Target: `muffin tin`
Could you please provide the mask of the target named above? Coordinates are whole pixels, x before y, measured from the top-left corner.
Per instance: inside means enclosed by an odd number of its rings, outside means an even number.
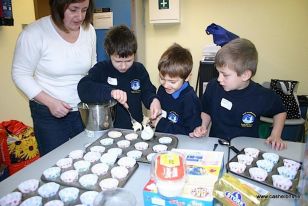
[[[0,198],[0,205],[13,205],[33,206],[37,205],[56,206],[71,206],[80,204],[86,205],[90,205],[98,193],[97,191],[89,191],[83,190],[79,188],[73,187],[71,189],[79,193],[74,197],[63,191],[68,190],[67,188],[71,188],[62,185],[58,185],[58,187],[54,190],[52,194],[45,191],[43,194],[40,190],[41,187],[45,187],[49,184],[58,184],[53,182],[43,183],[45,182],[40,181],[38,186],[33,191],[26,193],[22,191],[17,188],[12,192]],[[64,201],[68,199],[73,199],[67,202]],[[50,196],[46,196],[48,193]]]
[[[41,176],[41,180],[45,182],[54,182],[64,186],[73,187],[79,188],[79,189],[96,191],[100,192],[102,190],[99,184],[102,180],[112,177],[111,170],[119,167],[118,162],[116,162],[120,159],[115,159],[115,162],[108,165],[108,170],[104,173],[93,174],[92,169],[93,166],[102,163],[99,157],[96,161],[90,162],[90,165],[86,165],[84,169],[76,169],[76,162],[89,162],[84,160],[85,156],[90,152],[86,152],[82,158],[72,159],[72,164],[68,166],[66,164],[64,168],[60,168],[60,173],[50,176],[44,176],[45,172],[51,168],[46,169]],[[138,163],[136,163],[131,167],[127,169],[127,175],[126,175],[120,179],[118,179],[119,183],[118,182],[118,187],[123,187],[138,167]],[[90,183],[90,176],[97,177],[97,181],[93,180],[97,183],[87,185],[79,183],[81,179],[89,180],[88,182]],[[51,167],[52,169],[59,168],[58,164]],[[62,178],[67,174],[68,179]],[[62,160],[70,157],[66,157],[58,161],[57,163]],[[77,178],[73,176],[77,174]],[[87,178],[82,178],[86,175]],[[102,153],[101,155],[106,153]]]
[[[133,130],[119,129],[110,129],[101,137],[95,141],[86,148],[86,151],[91,151],[91,148],[95,146],[105,146],[105,153],[110,149],[115,148],[119,148],[118,143],[128,139],[129,143],[130,143],[128,147],[122,148],[122,152],[119,156],[119,158],[127,155],[131,151],[137,150],[142,152],[141,157],[135,159],[137,162],[150,163],[151,158],[149,157],[159,152],[164,151],[168,151],[174,148],[177,148],[178,142],[178,137],[164,133],[159,133],[155,132],[154,137],[149,140],[143,140],[141,137],[141,132],[134,132]],[[146,149],[142,150],[136,149],[135,145],[143,145],[144,142],[148,145]],[[114,141],[109,145],[103,145],[101,142],[105,143],[110,141],[111,138]],[[115,137],[109,137],[110,134]]]
[[[288,158],[283,157],[278,155],[278,159],[277,163],[274,163],[273,167],[271,171],[272,172],[267,172],[267,176],[265,180],[263,181],[259,181],[255,179],[252,178],[249,172],[250,168],[258,168],[257,163],[258,160],[262,160],[264,159],[263,154],[269,152],[259,151],[259,154],[255,157],[250,165],[244,165],[247,167],[243,170],[242,164],[238,165],[237,165],[232,162],[238,162],[238,156],[241,155],[245,154],[245,148],[241,150],[239,154],[238,154],[229,161],[226,166],[227,171],[240,176],[243,177],[247,178],[251,180],[268,186],[295,196],[299,195],[299,191],[297,189],[298,184],[300,175],[300,170],[302,163],[297,161],[294,162],[299,163],[299,168],[298,168],[296,173],[294,179],[291,180],[292,184],[292,186],[287,190],[282,189],[274,185],[272,178],[274,176],[279,175],[278,168],[284,166],[284,162],[282,162],[286,159],[288,160],[295,161]],[[235,171],[232,171],[230,167],[230,163],[237,166],[236,167],[237,171],[243,171],[242,173],[239,173]]]

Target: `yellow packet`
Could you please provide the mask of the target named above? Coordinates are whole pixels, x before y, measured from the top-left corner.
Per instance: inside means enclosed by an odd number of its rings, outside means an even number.
[[[241,205],[252,206],[263,206],[267,204],[269,199],[264,197],[268,197],[270,193],[267,191],[261,188],[249,183],[239,179],[228,173],[225,173],[222,178],[217,181],[214,186],[213,195],[216,199],[224,205],[237,206]]]

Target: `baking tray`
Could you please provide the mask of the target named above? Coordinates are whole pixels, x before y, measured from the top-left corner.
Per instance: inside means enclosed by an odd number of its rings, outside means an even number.
[[[49,180],[51,179],[46,179],[46,178],[42,173],[41,178],[42,182],[54,182],[64,186],[75,187],[84,190],[98,191],[98,192],[102,191],[99,185],[99,184],[102,180],[107,178],[111,178],[111,169],[114,167],[119,166],[116,162],[113,166],[109,166],[109,168],[106,174],[98,176],[98,180],[96,184],[94,186],[90,187],[85,187],[80,184],[78,180],[82,176],[88,174],[93,174],[91,171],[92,166],[96,164],[100,163],[100,160],[97,161],[92,163],[91,164],[88,171],[78,173],[78,179],[75,181],[69,183],[61,180],[60,177],[63,172],[70,170],[74,170],[74,163],[83,159],[73,159],[73,161],[72,166],[64,169],[62,167],[61,171],[60,176],[55,179]],[[133,174],[139,166],[137,162],[132,168],[127,168],[128,170],[128,175],[124,178],[119,180],[118,188],[119,187],[123,187]],[[54,165],[55,168],[58,165]]]
[[[146,141],[142,139],[141,138],[141,131],[135,132],[132,130],[123,129],[119,129],[113,128],[115,129],[111,129],[107,130],[103,136],[99,138],[87,147],[86,150],[88,152],[92,146],[103,146],[100,142],[103,139],[108,137],[108,132],[113,131],[118,131],[122,133],[122,135],[118,138],[113,138],[114,141],[112,145],[104,146],[105,148],[105,152],[112,148],[117,148],[117,142],[125,139],[125,135],[129,134],[130,133],[137,133],[139,137],[135,140],[131,140],[130,142],[130,146],[122,149],[122,154],[118,157],[120,158],[124,156],[126,156],[127,152],[134,150],[136,150],[134,146],[136,143],[140,142],[144,142],[148,143],[148,147],[146,150],[140,151],[142,152],[142,156],[138,159],[135,160],[138,162],[146,163],[150,163],[151,162],[147,159],[147,155],[151,153],[155,153],[154,149],[153,151],[153,146],[154,146],[162,143],[159,143],[159,138],[164,137],[170,137],[172,140],[172,142],[168,144],[164,144],[167,146],[167,151],[169,151],[174,148],[177,148],[178,142],[178,138],[172,134],[162,133],[155,132],[154,137],[151,139]]]
[[[46,183],[47,182],[40,181],[38,187],[35,191],[28,193],[23,193],[16,188],[13,192],[19,192],[22,194],[22,198],[20,203],[19,205],[24,201],[32,197],[37,196],[38,196],[42,197],[42,206],[43,205],[44,205],[48,202],[54,200],[60,200],[62,201],[59,195],[60,190],[61,190],[68,187],[60,184],[59,190],[57,192],[54,196],[47,198],[43,198],[45,197],[40,196],[40,195],[38,192],[38,188]],[[78,197],[74,201],[67,203],[63,204],[66,206],[71,206],[79,204],[82,204],[80,198],[80,197],[83,193],[88,191],[89,190],[85,190],[78,188],[76,188],[80,190],[79,191]]]
[[[281,156],[279,156],[279,160],[278,161],[274,166],[271,172],[268,172],[268,176],[266,177],[265,181],[261,182],[251,178],[249,173],[249,169],[253,167],[257,167],[256,162],[257,161],[261,159],[263,159],[262,154],[267,152],[263,151],[260,151],[258,157],[254,158],[252,164],[250,165],[246,165],[246,168],[244,172],[240,174],[241,173],[237,173],[230,170],[229,165],[230,162],[238,162],[237,157],[240,154],[245,154],[244,150],[245,148],[240,151],[240,153],[235,156],[227,163],[226,167],[227,171],[234,174],[251,180],[281,191],[285,192],[292,195],[297,196],[299,195],[299,192],[297,188],[300,177],[300,173],[302,165],[302,162],[300,162],[295,160],[293,161],[295,161],[301,164],[301,167],[299,168],[295,177],[292,181],[292,185],[290,189],[288,190],[283,190],[279,188],[273,186],[272,175],[279,175],[277,168],[281,166],[284,166],[283,161],[283,159],[288,159],[292,160],[294,159],[292,159]]]

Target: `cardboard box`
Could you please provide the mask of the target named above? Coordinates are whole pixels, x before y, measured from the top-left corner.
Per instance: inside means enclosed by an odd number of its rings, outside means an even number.
[[[185,155],[186,163],[186,169],[187,179],[183,190],[181,195],[176,197],[170,198],[165,197],[159,194],[158,190],[155,183],[152,179],[145,185],[143,193],[144,201],[144,206],[179,206],[177,205],[186,206],[210,206],[214,205],[214,199],[212,193],[214,185],[223,170],[223,152],[209,151],[193,150],[175,149],[171,151],[179,152]]]

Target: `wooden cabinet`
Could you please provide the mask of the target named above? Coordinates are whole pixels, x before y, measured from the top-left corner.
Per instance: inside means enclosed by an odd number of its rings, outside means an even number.
[[[34,4],[35,16],[36,20],[40,18],[45,16],[50,15],[49,0],[34,0]]]

